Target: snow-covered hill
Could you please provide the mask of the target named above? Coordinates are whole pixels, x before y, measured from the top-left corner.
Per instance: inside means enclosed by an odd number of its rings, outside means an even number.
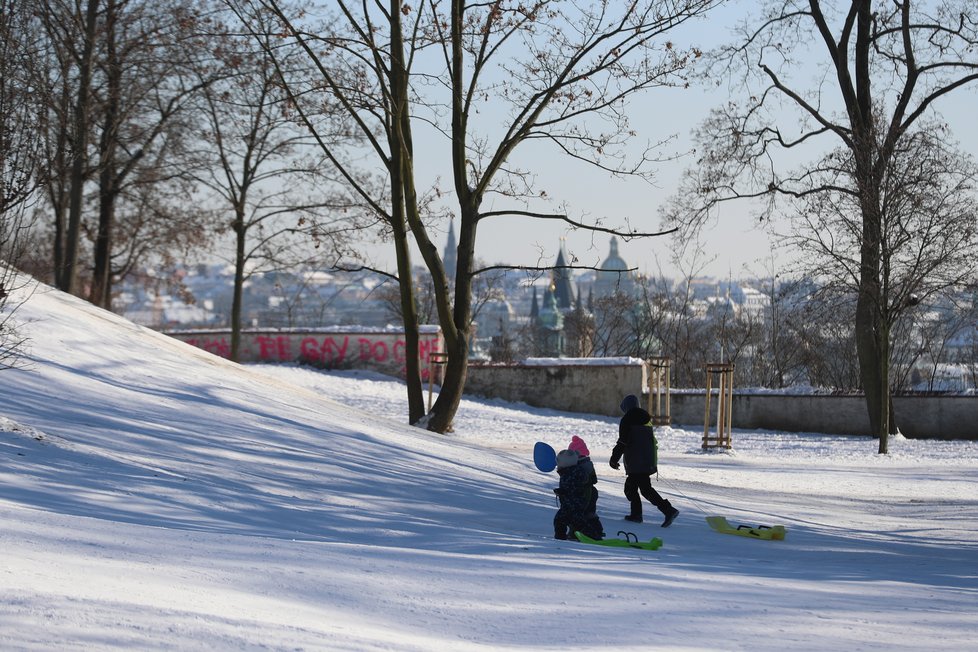
[[[616,421],[483,400],[464,400],[453,435],[436,435],[405,426],[404,387],[395,380],[355,373],[324,374],[293,367],[241,367],[157,334],[43,286],[16,314],[31,342],[28,368],[0,372],[0,644],[3,650],[86,649],[287,650],[715,649],[973,649],[978,595],[978,444],[896,440],[885,458],[864,438],[735,431],[732,453],[702,453],[699,432],[667,428],[660,433],[661,478],[654,484],[683,511],[675,525],[663,531],[650,505],[645,525],[626,524],[621,474],[605,465],[616,435]],[[610,536],[623,529],[666,542],[658,552],[597,548],[551,539],[555,477],[534,470],[529,453],[537,439],[562,448],[574,433],[588,441],[600,475],[599,513]],[[761,542],[712,533],[702,517],[716,512],[735,521],[787,525],[785,542]]]

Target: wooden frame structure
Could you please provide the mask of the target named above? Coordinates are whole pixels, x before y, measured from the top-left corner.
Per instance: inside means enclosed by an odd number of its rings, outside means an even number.
[[[428,382],[428,394],[427,411],[430,412],[432,406],[433,388],[436,376],[437,376],[439,386],[443,380],[444,370],[448,360],[448,354],[443,352],[430,352],[429,357]]]
[[[648,374],[648,411],[652,418],[651,423],[656,426],[666,426],[671,425],[671,405],[670,392],[671,358],[665,357],[655,357],[647,360]]]
[[[732,396],[734,365],[730,363],[716,363],[706,365],[705,422],[702,448],[723,447],[731,449]],[[717,377],[718,397],[717,406],[716,431],[715,435],[711,435],[712,380]]]

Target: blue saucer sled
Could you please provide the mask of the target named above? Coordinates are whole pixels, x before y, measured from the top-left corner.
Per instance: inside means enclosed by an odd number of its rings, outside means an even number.
[[[556,452],[551,446],[543,442],[537,442],[534,447],[533,458],[535,466],[539,471],[547,473],[552,472],[556,467]]]

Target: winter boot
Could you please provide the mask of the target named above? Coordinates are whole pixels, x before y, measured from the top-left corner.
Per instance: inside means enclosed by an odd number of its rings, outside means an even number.
[[[665,513],[665,519],[660,527],[669,527],[679,514],[679,510],[675,508],[670,505]]]
[[[641,514],[633,514],[625,515],[624,520],[637,523],[643,523],[643,518]]]

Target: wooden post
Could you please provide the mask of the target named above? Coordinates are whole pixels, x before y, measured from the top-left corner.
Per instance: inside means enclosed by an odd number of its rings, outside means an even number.
[[[670,385],[671,359],[667,357],[655,357],[649,359],[647,363],[649,370],[649,384],[648,411],[652,418],[652,425],[671,425],[671,408]]]
[[[439,386],[442,382],[443,371],[448,359],[448,354],[441,352],[430,352],[429,357],[428,392],[428,398],[427,411],[431,412],[433,387],[435,376],[437,375]]]
[[[707,364],[706,369],[705,422],[702,448],[719,447],[732,448],[731,430],[732,420],[732,398],[734,365],[729,363],[719,363],[717,364]],[[710,432],[712,393],[712,377],[717,376],[718,384],[718,394],[716,428],[716,435],[712,437]]]

